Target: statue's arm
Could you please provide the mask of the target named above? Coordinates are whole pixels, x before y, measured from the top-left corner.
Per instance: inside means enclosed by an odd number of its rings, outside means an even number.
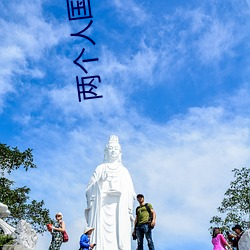
[[[92,203],[95,198],[102,180],[102,165],[99,165],[96,169],[91,178],[86,189],[86,193],[87,205],[88,208],[91,207]]]
[[[93,175],[90,180],[86,189],[86,193],[87,207],[90,208],[92,204],[92,202],[95,196],[96,182],[94,174]]]

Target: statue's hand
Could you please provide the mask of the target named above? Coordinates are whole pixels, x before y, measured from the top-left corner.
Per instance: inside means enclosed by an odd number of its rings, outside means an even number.
[[[107,179],[108,175],[106,171],[103,171],[102,175],[101,180],[104,181]]]
[[[130,221],[134,222],[135,220],[133,216],[134,215],[130,213]]]
[[[89,198],[91,199],[87,199],[87,209],[90,209],[93,205],[93,203],[95,199],[95,195],[93,195]]]

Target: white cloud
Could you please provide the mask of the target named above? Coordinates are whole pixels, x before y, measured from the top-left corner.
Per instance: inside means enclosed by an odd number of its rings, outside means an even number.
[[[105,81],[100,83],[98,82],[96,83],[97,89],[93,91],[99,96],[102,94],[103,98],[92,99],[86,100],[83,99],[83,94],[81,94],[81,102],[78,101],[78,95],[76,83],[59,88],[54,89],[47,93],[52,105],[57,108],[62,112],[68,117],[74,117],[78,116],[80,119],[85,118],[93,120],[91,121],[98,120],[96,114],[104,115],[107,119],[111,119],[112,115],[117,113],[121,115],[124,113],[124,98],[122,92],[118,91],[118,87],[114,87],[110,85]]]
[[[149,17],[149,14],[147,13],[143,10],[143,6],[142,4],[140,5],[136,4],[133,0],[129,0],[124,3],[123,1],[119,0],[113,0],[114,4],[118,11],[120,16],[127,22],[132,26],[135,26],[143,24]]]
[[[131,60],[127,62],[128,72],[130,77],[141,80],[141,79],[148,84],[153,84],[157,81],[154,78],[154,72],[156,69],[157,64],[159,61],[159,54],[152,48],[147,47],[143,42],[140,49],[134,56],[133,56]]]
[[[153,47],[148,47],[142,39],[140,43],[139,49],[134,53],[128,55],[126,54],[120,57],[116,56],[116,54],[106,48],[102,49],[101,59],[99,64],[96,69],[104,80],[103,86],[105,87],[105,81],[108,81],[124,92],[125,97],[134,91],[134,90],[139,88],[143,85],[152,85],[157,84],[156,75],[158,71],[157,67],[159,62],[160,52],[155,50]]]
[[[197,43],[199,53],[201,56],[201,60],[205,63],[209,63],[215,60],[215,61],[219,61],[223,58],[227,56],[232,56],[233,52],[233,47],[235,46],[236,42],[236,38],[234,35],[234,30],[231,24],[223,24],[218,21],[213,21],[208,29],[200,38]]]
[[[96,166],[102,162],[104,146],[110,134],[114,133],[119,135],[123,151],[123,161],[132,176],[136,191],[144,193],[147,201],[152,202],[157,213],[157,226],[155,230],[155,239],[160,250],[166,240],[160,233],[171,234],[168,245],[173,247],[181,236],[183,243],[190,241],[200,243],[209,238],[209,220],[215,213],[232,178],[231,169],[240,168],[249,164],[250,147],[249,142],[250,132],[249,128],[250,120],[243,117],[228,118],[227,111],[220,107],[203,108],[193,108],[185,115],[177,117],[166,124],[155,124],[139,116],[132,115],[132,117],[125,112],[117,113],[115,117],[102,121],[96,116],[90,124],[82,118],[75,121],[74,128],[68,127],[66,123],[57,126],[48,124],[36,129],[29,128],[29,133],[22,137],[34,151],[39,163],[39,168],[34,175],[27,176],[33,192],[40,197],[44,198],[47,206],[53,211],[63,210],[68,229],[72,239],[65,248],[76,248],[84,221],[85,198],[84,193],[87,183]],[[19,175],[17,180],[24,178],[23,182],[28,183],[23,175]],[[197,233],[195,235],[187,228],[195,228]],[[113,106],[106,107],[112,110]],[[43,183],[42,187],[39,183]]]
[[[210,11],[201,4],[200,7],[194,8],[177,8],[174,14],[168,15],[158,21],[156,28],[152,28],[152,35],[147,37],[153,37],[152,40],[157,40],[157,47],[160,47],[162,52],[168,55],[168,62],[170,58],[169,68],[175,71],[181,67],[182,69],[188,67],[193,60],[197,60],[207,65],[213,65],[224,60],[235,56],[237,47],[245,35],[247,34],[239,29],[245,26],[239,27],[238,19],[231,18],[227,18],[220,13],[214,7],[214,11]],[[155,35],[157,31],[158,36]]]
[[[65,31],[69,28],[66,26],[60,26],[55,23],[49,23],[43,19],[41,5],[38,1],[34,2],[20,1],[17,3],[9,3],[3,6],[4,13],[12,13],[13,20],[9,20],[9,18],[3,16],[0,20],[1,28],[1,39],[0,52],[1,56],[0,71],[0,80],[1,84],[0,93],[2,97],[11,91],[16,91],[20,83],[20,76],[25,75],[30,75],[34,78],[42,78],[44,74],[43,70],[36,66],[37,60],[41,58],[44,54],[45,50],[54,46],[62,39],[66,36]],[[19,78],[18,82],[14,81],[12,77],[18,74]],[[0,107],[3,108],[3,102]],[[32,60],[32,64],[30,64],[30,60]]]

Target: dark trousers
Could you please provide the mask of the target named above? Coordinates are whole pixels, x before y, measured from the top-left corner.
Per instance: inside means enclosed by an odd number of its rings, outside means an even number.
[[[138,225],[136,229],[136,233],[138,245],[138,250],[143,250],[143,246],[144,234],[148,243],[148,246],[149,250],[155,250],[154,245],[152,238],[152,230],[149,226],[148,224],[140,224],[142,225]]]

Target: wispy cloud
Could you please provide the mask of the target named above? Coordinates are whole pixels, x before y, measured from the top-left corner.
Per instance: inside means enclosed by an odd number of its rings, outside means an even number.
[[[236,44],[236,40],[233,34],[234,34],[234,30],[232,26],[233,25],[228,24],[224,25],[221,23],[212,20],[211,25],[208,29],[201,37],[198,41],[197,43],[198,49],[198,51],[201,57],[200,58],[203,63],[209,63],[215,61],[219,61],[223,58],[234,55],[233,54],[233,48]]]
[[[27,3],[26,1],[18,1],[18,3],[11,3],[3,7],[2,11],[5,13],[0,20],[1,28],[1,45],[0,49],[1,57],[1,69],[0,73],[1,90],[0,94],[2,96],[10,91],[16,91],[13,85],[17,86],[20,84],[20,80],[14,80],[14,75],[24,76],[28,75],[35,79],[43,78],[44,74],[43,69],[38,66],[37,62],[44,54],[47,49],[56,45],[59,41],[65,37],[65,30],[67,26],[63,27],[58,25],[55,23],[48,23],[42,16],[42,9],[40,1]],[[8,13],[12,13],[13,20],[9,19]]]
[[[119,13],[120,17],[122,17],[124,21],[129,23],[132,26],[142,25],[147,19],[149,16],[149,14],[143,9],[143,5],[142,3],[140,4],[137,3],[133,0],[129,0],[124,3],[123,1],[119,0],[114,0],[113,3],[117,9]]]

